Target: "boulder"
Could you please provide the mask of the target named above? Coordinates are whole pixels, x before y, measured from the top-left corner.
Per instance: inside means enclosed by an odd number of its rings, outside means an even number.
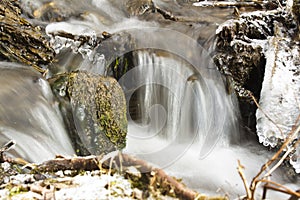
[[[126,103],[124,94],[118,82],[113,77],[104,77],[100,75],[77,71],[76,72],[61,74],[49,80],[55,95],[57,96],[61,103],[61,110],[63,114],[65,122],[68,126],[68,130],[70,130],[70,138],[72,139],[74,148],[79,155],[86,155],[90,154],[99,155],[121,149],[126,146],[127,123],[126,110]]]

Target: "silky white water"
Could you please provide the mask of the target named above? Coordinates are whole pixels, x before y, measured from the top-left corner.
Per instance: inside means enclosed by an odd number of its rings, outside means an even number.
[[[51,89],[46,81],[37,73],[25,66],[4,62],[0,62],[0,83],[1,87],[0,92],[0,144],[2,145],[11,140],[15,141],[16,145],[13,151],[9,151],[8,153],[31,162],[40,162],[54,158],[55,154],[68,155],[72,155],[74,152],[71,143],[64,126],[58,107],[53,98]]]
[[[245,172],[248,182],[256,175],[263,164],[273,155],[258,144],[255,138],[247,138],[239,128],[238,113],[234,95],[227,95],[221,80],[217,79],[218,75],[217,70],[213,80],[199,74],[187,63],[171,55],[160,56],[159,52],[155,53],[141,50],[138,54],[138,65],[134,71],[136,76],[143,80],[143,89],[138,90],[138,96],[135,101],[139,107],[141,120],[132,120],[129,125],[128,142],[125,152],[146,160],[156,166],[164,169],[170,174],[183,179],[184,183],[197,191],[213,195],[217,194],[227,195],[232,199],[245,195],[244,185],[237,171],[238,159],[245,167]],[[272,180],[284,183],[289,181],[282,172],[272,175]],[[288,196],[276,193],[268,193],[268,197],[285,198]],[[262,196],[262,191],[258,188],[257,197]],[[131,96],[133,92],[128,92],[126,96]],[[292,188],[297,189],[297,185],[291,185]]]

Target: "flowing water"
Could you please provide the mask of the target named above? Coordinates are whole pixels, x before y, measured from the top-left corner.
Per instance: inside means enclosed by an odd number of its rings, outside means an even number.
[[[170,174],[182,179],[188,186],[201,192],[206,192],[212,194],[227,194],[233,198],[245,194],[243,186],[236,169],[238,158],[245,165],[248,182],[254,176],[261,166],[271,154],[258,144],[256,140],[245,137],[238,120],[238,106],[234,95],[227,93],[222,78],[212,62],[209,52],[213,47],[213,42],[209,42],[217,26],[229,17],[226,9],[216,15],[207,9],[200,11],[187,5],[183,2],[169,1],[153,1],[161,8],[169,8],[186,21],[177,23],[163,19],[160,14],[149,14],[145,18],[129,17],[123,4],[118,1],[90,1],[83,5],[78,1],[78,5],[72,1],[72,6],[68,7],[68,1],[61,1],[60,5],[67,8],[75,13],[85,13],[80,19],[71,18],[65,22],[53,23],[46,27],[47,33],[54,33],[61,30],[75,34],[86,34],[94,37],[105,31],[112,33],[120,33],[124,32],[131,35],[135,44],[134,48],[124,49],[121,53],[133,52],[135,67],[125,74],[119,81],[124,90],[127,99],[129,124],[127,148],[123,151],[146,160],[156,166],[163,168]],[[15,155],[35,162],[49,159],[56,154],[73,155],[72,149],[58,109],[47,82],[30,70],[15,66],[8,70],[8,63],[1,63],[0,120],[1,142],[4,143],[13,138],[17,143]],[[106,58],[97,54],[97,50],[77,46],[78,53],[86,52],[84,59],[64,50],[71,46],[74,50],[74,45],[60,40],[55,42],[57,52],[61,52],[60,63],[61,71],[68,70],[75,64],[79,68],[102,74],[105,73]],[[286,181],[281,174],[274,176],[275,180]],[[190,19],[202,19],[206,18],[195,23]]]
[[[0,121],[1,143],[3,144],[13,139],[17,144],[12,153],[16,156],[31,161],[40,162],[48,159],[52,159],[55,154],[70,155],[74,153],[69,139],[61,118],[58,107],[54,102],[51,90],[47,82],[37,73],[27,67],[24,67],[19,65],[2,62],[0,64],[0,82],[1,86],[0,99]]]

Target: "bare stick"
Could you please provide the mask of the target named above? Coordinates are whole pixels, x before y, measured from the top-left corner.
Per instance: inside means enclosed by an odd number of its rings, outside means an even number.
[[[264,187],[268,188],[269,189],[270,189],[284,193],[295,196],[296,197],[300,198],[300,193],[293,190],[287,187],[275,182],[267,180],[262,180],[262,182],[267,182],[267,183]],[[268,184],[272,184],[276,186],[278,187],[275,187],[271,185]]]
[[[210,1],[208,2],[203,2],[194,4],[195,6],[210,7],[234,7],[232,6],[239,7],[262,7],[263,2],[261,0],[261,3],[257,2],[239,2],[223,1]]]
[[[243,182],[245,190],[246,190],[247,198],[251,199],[252,198],[250,190],[248,186],[248,184],[245,176],[243,170],[245,167],[242,165],[241,164],[240,160],[238,160],[238,165],[237,169],[240,176]]]
[[[282,164],[285,159],[293,150],[293,148],[290,148],[289,150],[285,152],[285,153],[277,163],[265,174],[263,178],[267,178],[268,177]]]
[[[249,200],[253,198],[257,187],[261,182],[266,181],[264,179],[270,176],[282,163],[292,150],[296,148],[296,145],[298,145],[298,142],[287,150],[287,152],[280,159],[280,154],[285,150],[291,143],[300,130],[300,126],[296,127],[296,123],[297,125],[300,119],[300,115],[299,115],[291,131],[286,138],[283,144],[278,151],[274,154],[272,158],[265,163],[261,168],[257,175],[252,179],[250,187],[251,194],[248,194],[248,188],[246,189]],[[267,118],[269,120],[277,127],[283,137],[283,133],[279,126],[268,116],[260,106],[256,100],[256,99],[250,92],[250,95],[256,105]],[[279,157],[279,161],[260,179],[259,178],[263,172],[265,172]]]
[[[109,156],[110,160],[109,159],[97,161],[97,157],[93,156],[84,157],[64,158],[55,158],[57,159],[47,161],[37,166],[36,170],[44,172],[47,172],[63,170],[85,170],[89,171],[93,170],[97,170],[101,168],[100,166],[103,165],[109,166],[112,165],[112,162],[115,161],[117,165],[121,165],[120,161],[122,161],[123,167],[134,166],[142,173],[154,173],[159,181],[160,179],[160,184],[166,184],[173,188],[175,193],[179,197],[183,199],[190,200],[197,198],[198,193],[185,187],[184,185],[175,179],[169,176],[161,169],[155,168],[151,166],[145,161],[138,159],[126,154],[119,154],[123,157],[119,160],[118,156]]]
[[[269,161],[268,161],[262,166],[260,171],[259,172],[253,179],[251,183],[250,190],[251,190],[253,194],[251,195],[254,195],[256,188],[258,185],[262,180],[263,179],[259,179],[260,175],[274,162],[280,157],[280,155],[286,148],[291,142],[293,138],[294,135],[298,134],[298,133],[300,130],[300,126],[297,126],[299,127],[295,130],[292,130],[290,134],[288,136],[286,140],[280,148]],[[282,158],[278,161],[280,162],[286,158]],[[273,169],[273,168],[270,170],[274,171],[279,165],[277,167]],[[292,149],[294,148],[293,146]],[[271,174],[270,172],[269,175]]]
[[[37,166],[37,170],[44,172],[53,172],[63,170],[85,170],[89,171],[94,170],[99,170],[98,163],[95,158],[97,157],[93,156],[90,156],[88,157],[84,157],[64,158],[58,158],[44,162],[41,164]]]

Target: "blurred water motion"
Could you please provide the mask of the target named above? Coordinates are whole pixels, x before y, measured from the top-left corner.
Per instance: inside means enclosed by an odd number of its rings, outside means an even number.
[[[0,62],[0,83],[1,87],[0,92],[0,146],[11,140],[15,140],[16,144],[15,149],[8,152],[13,156],[22,158],[28,161],[35,162],[39,162],[53,158],[57,154],[66,155],[70,155],[74,154],[71,144],[66,132],[60,115],[58,111],[58,107],[55,103],[52,96],[51,90],[47,82],[37,73],[28,67],[10,63]]]

